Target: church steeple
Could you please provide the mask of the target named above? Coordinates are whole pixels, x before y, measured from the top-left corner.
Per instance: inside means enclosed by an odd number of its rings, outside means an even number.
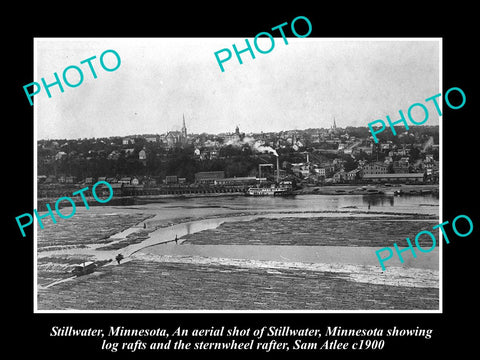
[[[185,143],[186,143],[187,139],[187,129],[185,123],[185,119],[184,114],[182,114],[183,116],[183,122],[181,131],[182,135],[182,142]]]

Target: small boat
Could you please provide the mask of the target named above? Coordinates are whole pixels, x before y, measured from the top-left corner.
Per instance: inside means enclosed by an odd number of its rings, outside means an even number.
[[[94,262],[90,261],[88,262],[84,262],[81,264],[75,265],[73,271],[72,269],[72,274],[78,277],[92,273],[96,270],[97,266],[98,265]]]

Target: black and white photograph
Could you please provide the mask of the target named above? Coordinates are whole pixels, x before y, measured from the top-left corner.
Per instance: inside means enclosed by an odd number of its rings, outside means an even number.
[[[30,4],[7,14],[4,52],[6,83],[4,87],[3,188],[8,198],[3,221],[7,228],[2,249],[4,310],[8,312],[4,350],[48,359],[126,357],[163,359],[224,356],[312,358],[435,358],[452,351],[461,358],[475,350],[476,279],[478,246],[477,99],[474,8],[464,4],[437,4],[424,9],[418,4],[356,3],[330,4],[266,4],[262,12],[260,4],[182,4],[178,11],[173,5],[112,4],[78,7]]]
[[[437,313],[442,311],[442,252],[445,246],[440,225],[442,217],[442,96],[442,38],[354,38],[282,37],[272,32],[273,37],[236,38],[34,38],[34,83],[26,89],[25,107],[34,102],[34,173],[36,213],[18,218],[19,230],[34,232],[35,255],[34,308],[38,313],[113,312],[298,312],[303,313],[342,312],[414,312]],[[451,106],[459,106],[459,90],[452,89]],[[457,219],[458,232],[467,233],[466,219]]]

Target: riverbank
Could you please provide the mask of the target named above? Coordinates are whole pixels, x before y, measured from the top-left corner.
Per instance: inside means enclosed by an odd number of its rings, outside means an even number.
[[[295,191],[295,195],[376,195],[380,194],[389,195],[394,195],[395,191],[400,191],[404,195],[439,194],[439,184],[394,184],[387,186],[382,184],[374,185],[360,185],[338,185],[316,186],[307,186],[301,189]]]
[[[242,197],[246,195],[242,192],[234,193],[224,192],[226,193],[215,193],[211,193],[171,194],[143,195],[115,195],[107,204],[99,203],[92,197],[85,196],[85,200],[90,207],[113,206],[124,206],[139,205],[158,202],[163,202],[166,200],[187,199],[200,198],[210,198],[239,196]],[[47,211],[46,204],[50,204],[52,209],[58,198],[47,197],[49,198],[37,198],[37,211]],[[75,196],[74,197],[70,197],[73,201],[76,207],[85,207],[83,199]],[[69,206],[65,201],[59,204],[59,208],[61,209]]]
[[[388,186],[382,185],[359,185],[337,185],[315,186],[306,186],[300,189],[294,191],[294,195],[376,195],[381,194],[393,196],[395,191],[399,191],[404,195],[414,195],[439,194],[439,184],[401,184]],[[163,194],[147,195],[124,195],[114,196],[108,203],[104,204],[99,203],[92,197],[84,197],[90,206],[124,206],[148,204],[149,203],[163,202],[167,200],[182,199],[240,197],[246,196],[244,192],[208,192],[204,193]],[[47,197],[49,198],[37,198],[37,211],[47,211],[46,204],[50,204],[52,208],[58,198]],[[76,207],[84,207],[84,201],[79,197],[72,197]],[[61,209],[68,204],[64,202],[58,205]]]

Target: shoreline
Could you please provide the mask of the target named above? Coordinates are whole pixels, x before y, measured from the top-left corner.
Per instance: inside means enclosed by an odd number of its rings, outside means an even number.
[[[434,194],[439,194],[439,184],[393,184],[390,186],[375,184],[364,184],[346,185],[340,184],[338,185],[316,186],[307,186],[302,189],[294,191],[296,195],[354,195],[377,196],[381,195],[384,196],[393,196],[395,191],[402,191],[403,195],[418,195],[418,196]],[[377,190],[384,193],[369,193],[365,190]]]
[[[425,184],[407,185],[403,184],[389,186],[381,185],[364,184],[346,185],[340,184],[338,185],[314,186],[307,186],[302,189],[294,190],[293,195],[337,195],[335,196],[348,195],[381,196],[393,196],[395,191],[401,190],[403,192],[402,196],[416,195],[417,196],[434,195],[438,196],[439,192],[439,184]],[[212,198],[219,197],[246,196],[243,192],[213,192],[209,193],[162,194],[152,195],[126,195],[116,196],[107,203],[103,204],[97,202],[92,196],[86,196],[85,198],[89,206],[118,206],[141,205],[153,202],[161,202],[162,200],[177,199]],[[49,197],[47,198],[37,198],[37,210],[45,212],[47,203],[51,205],[55,203],[59,198]],[[72,199],[76,206],[84,207],[84,203],[82,199],[74,196]],[[360,191],[361,188],[376,190],[383,193],[369,193],[365,191]],[[63,208],[62,203],[58,208]]]

